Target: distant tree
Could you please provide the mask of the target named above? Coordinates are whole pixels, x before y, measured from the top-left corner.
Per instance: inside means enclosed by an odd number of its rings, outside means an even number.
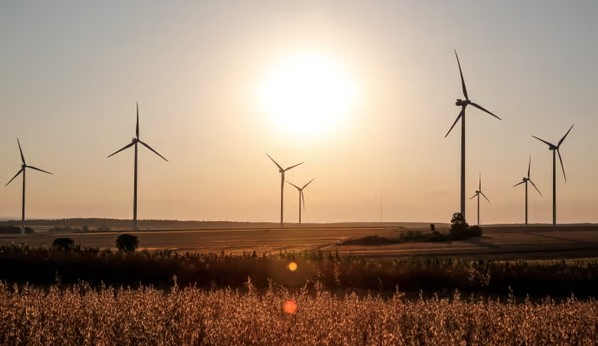
[[[20,234],[21,232],[21,228],[17,226],[9,225],[5,226],[0,226],[0,234]],[[27,234],[33,234],[34,230],[33,229],[29,227],[25,227],[24,231],[26,235]]]
[[[68,251],[74,248],[74,240],[70,238],[55,238],[52,244],[52,247],[57,250],[64,251]]]
[[[135,251],[138,246],[139,241],[137,237],[133,235],[127,234],[121,234],[116,240],[116,246],[120,251],[131,252]]]
[[[468,232],[469,226],[464,217],[460,212],[454,212],[451,221],[450,235],[452,239],[463,239],[468,237]]]
[[[436,232],[435,224],[433,223],[430,224],[430,229],[433,234],[437,233]]]

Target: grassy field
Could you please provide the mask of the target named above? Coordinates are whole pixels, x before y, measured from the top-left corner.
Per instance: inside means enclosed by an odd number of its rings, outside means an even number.
[[[144,287],[133,289],[107,287],[96,289],[81,285],[60,288],[55,286],[43,289],[26,286],[7,286],[0,283],[0,344],[8,345],[249,345],[447,345],[592,345],[598,342],[598,304],[595,300],[581,301],[571,298],[558,303],[548,298],[540,302],[524,301],[516,304],[512,297],[505,300],[460,297],[406,300],[398,292],[388,299],[377,296],[334,295],[316,288],[306,288],[295,292],[273,287],[259,294],[250,284],[243,290],[207,290],[173,287],[167,291]]]

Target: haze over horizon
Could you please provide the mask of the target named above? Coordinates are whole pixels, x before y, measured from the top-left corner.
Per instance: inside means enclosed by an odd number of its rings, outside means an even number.
[[[141,138],[167,158],[168,164],[145,149],[139,151],[139,219],[161,219],[278,222],[279,212],[280,174],[265,152],[285,166],[306,162],[288,173],[285,180],[300,185],[316,178],[305,192],[304,222],[398,221],[447,222],[459,206],[459,130],[443,138],[459,112],[454,99],[463,97],[453,49],[458,51],[470,97],[502,118],[502,122],[470,107],[467,111],[467,196],[474,195],[481,172],[485,191],[492,203],[482,204],[482,223],[523,223],[524,189],[513,186],[527,173],[528,156],[532,156],[531,177],[543,194],[530,193],[530,223],[551,223],[552,157],[546,146],[531,136],[555,142],[575,123],[561,150],[568,180],[558,177],[558,223],[598,222],[598,81],[597,3],[593,1],[562,2],[546,1],[481,3],[470,1],[441,2],[375,1],[279,2],[139,1],[124,2],[3,2],[0,7],[0,171],[3,186],[21,168],[16,138],[19,137],[28,164],[54,172],[54,176],[27,172],[27,215],[28,219],[98,217],[126,219],[132,216],[133,154],[130,150],[106,159],[135,135],[135,103],[139,101]],[[19,178],[0,190],[0,218],[20,217],[21,189]],[[285,222],[297,222],[297,191],[288,184],[285,193]],[[475,224],[475,199],[467,201],[468,221]]]

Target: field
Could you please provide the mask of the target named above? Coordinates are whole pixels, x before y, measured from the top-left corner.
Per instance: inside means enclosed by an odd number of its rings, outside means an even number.
[[[227,345],[232,344],[281,345],[379,345],[462,344],[495,345],[533,344],[591,345],[598,343],[598,302],[594,299],[598,282],[598,228],[593,225],[539,226],[486,226],[482,237],[461,241],[434,243],[409,242],[385,245],[358,244],[342,245],[345,241],[375,235],[397,240],[401,232],[414,231],[431,232],[424,224],[406,225],[346,224],[278,228],[267,225],[180,228],[167,230],[155,228],[132,232],[139,237],[141,250],[133,254],[114,251],[114,241],[121,231],[49,232],[38,226],[35,234],[0,236],[0,306],[0,344],[44,345],[48,344],[109,345]],[[84,248],[74,251],[51,250],[51,242],[57,237],[70,237]],[[445,224],[436,228],[446,232]]]
[[[556,227],[544,225],[523,226],[519,225],[502,225],[484,226],[484,233],[482,237],[467,240],[442,243],[410,243],[370,246],[366,244],[362,245],[338,246],[338,242],[373,235],[397,238],[400,232],[415,231],[430,232],[428,225],[416,224],[389,225],[385,224],[348,225],[312,225],[301,227],[291,226],[281,229],[271,225],[269,227],[250,225],[242,227],[211,225],[203,228],[162,230],[154,229],[135,232],[140,241],[140,248],[149,250],[170,249],[185,252],[215,252],[238,253],[255,251],[259,254],[266,252],[337,252],[369,257],[448,256],[463,258],[508,259],[557,259],[598,257],[598,225],[564,225]],[[85,246],[104,248],[114,247],[114,241],[120,232],[108,231],[100,232],[37,232],[31,235],[0,235],[0,244],[25,243],[33,247],[49,246],[56,237],[70,237],[78,244]],[[445,224],[436,228],[441,231],[447,229]],[[169,224],[159,224],[163,227]]]
[[[95,290],[85,285],[77,285],[66,288],[51,287],[47,290],[29,287],[9,287],[0,283],[0,345],[46,345],[50,344],[91,345],[300,345],[417,345],[426,344],[449,345],[467,344],[480,345],[590,345],[598,343],[598,304],[595,300],[581,301],[571,298],[561,302],[556,302],[548,298],[540,302],[525,301],[517,304],[511,297],[505,300],[464,298],[456,294],[451,299],[427,299],[405,300],[399,292],[387,299],[370,295],[363,297],[352,294],[336,296],[324,291],[305,288],[295,293],[273,287],[262,293],[257,293],[250,285],[242,292],[230,290],[203,290],[195,288],[173,288],[167,292],[146,287],[133,290],[106,287]]]

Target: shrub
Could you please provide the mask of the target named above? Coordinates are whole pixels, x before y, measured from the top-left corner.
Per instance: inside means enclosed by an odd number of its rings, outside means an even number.
[[[131,252],[135,251],[138,246],[138,239],[136,236],[128,234],[121,234],[116,240],[116,247],[121,251]]]
[[[469,233],[471,237],[481,236],[483,231],[481,227],[479,225],[476,225],[469,227]]]
[[[420,241],[425,239],[422,232],[420,231],[415,231],[411,230],[406,232],[402,232],[400,235],[400,239],[403,241],[416,241],[420,240]]]
[[[21,228],[17,226],[9,225],[5,226],[0,226],[0,234],[20,234],[21,232]],[[34,233],[33,229],[29,227],[25,227],[24,232],[25,230],[25,234],[32,234]]]
[[[52,244],[52,247],[57,250],[63,251],[67,251],[73,249],[74,245],[74,240],[70,238],[55,238]]]

